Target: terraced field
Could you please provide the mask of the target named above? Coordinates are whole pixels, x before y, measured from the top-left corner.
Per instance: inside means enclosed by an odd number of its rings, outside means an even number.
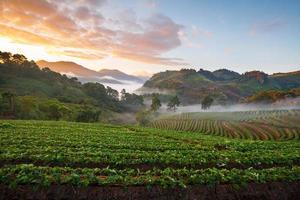
[[[0,121],[0,199],[20,199],[24,198],[39,199],[58,197],[65,199],[83,198],[92,199],[139,199],[143,198],[162,199],[191,199],[242,198],[250,192],[255,198],[272,199],[278,197],[292,199],[299,196],[300,176],[300,144],[298,140],[284,141],[259,141],[230,139],[223,137],[168,130],[163,130],[130,126],[120,126],[93,124],[58,122],[28,121]]]
[[[298,140],[300,137],[300,110],[276,110],[270,111],[264,110],[266,111],[255,111],[233,112],[211,112],[187,113],[163,116],[158,119],[151,124],[151,127],[162,129],[187,131],[198,132],[213,135],[223,136],[231,138],[249,139],[258,140],[290,140],[294,139]]]

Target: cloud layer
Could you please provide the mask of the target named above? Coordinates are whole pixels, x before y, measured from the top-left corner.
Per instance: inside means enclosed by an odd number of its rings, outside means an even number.
[[[108,3],[104,0],[25,0],[0,0],[0,37],[5,37],[10,39],[15,42],[27,44],[32,44],[44,47],[50,53],[60,53],[64,55],[86,59],[101,59],[110,56],[114,56],[135,61],[156,64],[177,65],[184,64],[182,60],[177,58],[164,58],[163,54],[180,46],[181,42],[179,33],[184,27],[176,23],[170,18],[161,14],[154,14],[146,19],[138,19],[133,10],[126,10],[113,18],[103,16],[101,9]]]

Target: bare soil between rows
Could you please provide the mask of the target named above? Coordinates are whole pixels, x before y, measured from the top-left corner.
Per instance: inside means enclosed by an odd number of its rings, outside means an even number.
[[[94,200],[98,199],[109,200],[120,200],[118,199],[126,200],[141,199],[148,200],[146,199],[165,200],[202,200],[223,199],[232,200],[230,199],[245,200],[259,199],[268,200],[295,200],[300,198],[300,182],[286,183],[288,182],[272,182],[270,183],[260,184],[254,183],[250,183],[246,186],[238,189],[231,185],[219,185],[215,187],[201,186],[189,186],[186,188],[164,188],[157,186],[149,188],[142,186],[130,186],[126,187],[116,186],[108,186],[104,187],[98,186],[92,186],[85,188],[79,188],[67,185],[54,185],[47,188],[43,188],[35,189],[31,186],[25,185],[12,189],[5,185],[0,185],[0,200],[27,199],[37,199],[41,200],[56,199],[62,200],[77,199],[87,199]]]
[[[23,159],[21,160],[0,160],[0,167],[4,167],[5,165],[28,164],[33,164],[36,166],[62,167],[83,168],[105,168],[107,167],[116,169],[120,169],[120,170],[128,168],[134,169],[138,169],[141,171],[145,171],[150,170],[154,168],[162,169],[169,168],[180,169],[184,168],[191,169],[206,169],[210,168],[229,169],[247,169],[251,167],[255,169],[266,169],[276,167],[291,167],[294,165],[300,165],[300,160],[297,160],[290,164],[283,163],[279,163],[267,164],[263,163],[258,165],[230,162],[226,165],[222,165],[214,163],[202,164],[178,164],[172,163],[166,164],[162,163],[128,164],[122,164],[118,165],[106,163],[85,163],[69,162],[69,161],[65,163],[61,162],[51,162],[41,161],[35,160]]]

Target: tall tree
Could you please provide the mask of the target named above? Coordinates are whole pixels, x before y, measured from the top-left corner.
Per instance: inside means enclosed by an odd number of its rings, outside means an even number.
[[[115,90],[112,88],[108,86],[107,87],[106,92],[107,90],[107,94],[111,99],[116,100],[118,100],[119,96],[119,94],[117,90]]]
[[[209,109],[213,102],[214,101],[212,97],[208,95],[206,96],[205,96],[201,103],[202,109],[207,110],[205,109]]]
[[[167,105],[169,107],[166,109],[171,110],[173,110],[175,113],[176,109],[176,106],[177,108],[180,104],[180,102],[177,95],[173,97],[172,97]]]
[[[3,103],[2,101],[4,107],[3,109],[3,113],[5,116],[9,116],[11,117],[15,115],[15,95],[13,93],[9,92],[4,92],[2,95],[2,99]]]
[[[126,99],[126,91],[127,90],[123,89],[121,91],[121,101],[125,101]]]
[[[159,97],[158,99],[158,95],[154,94],[153,93],[152,98],[151,110],[155,112],[161,107],[161,103]]]

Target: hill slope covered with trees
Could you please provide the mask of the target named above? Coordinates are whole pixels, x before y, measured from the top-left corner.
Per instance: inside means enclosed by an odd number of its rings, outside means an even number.
[[[128,98],[120,100],[118,91],[98,83],[88,83],[82,84],[75,78],[69,78],[65,75],[54,72],[47,68],[40,69],[34,61],[28,61],[25,56],[18,54],[13,54],[6,52],[0,52],[0,99],[1,103],[0,108],[0,116],[6,118],[37,119],[52,119],[57,120],[62,119],[74,121],[97,121],[102,117],[104,120],[106,113],[127,111],[126,109],[136,98],[140,98],[139,96],[126,93]],[[142,101],[139,99],[139,105],[142,105]]]
[[[280,73],[269,75],[260,71],[253,71],[242,74],[224,69],[217,70],[212,72],[201,69],[197,71],[193,69],[182,69],[179,71],[167,71],[155,74],[143,86],[142,91],[147,91],[147,89],[157,89],[162,90],[165,96],[168,93],[174,95],[174,93],[178,95],[183,104],[198,104],[205,96],[210,95],[214,98],[215,103],[226,104],[239,102],[243,100],[247,97],[262,91],[265,91],[273,89],[287,90],[300,87],[300,71],[288,73]]]

